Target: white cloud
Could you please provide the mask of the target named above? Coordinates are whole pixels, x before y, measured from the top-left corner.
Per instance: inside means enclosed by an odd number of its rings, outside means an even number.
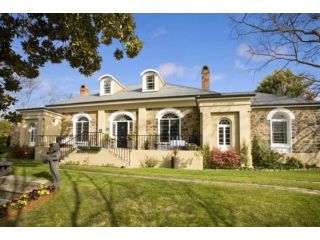
[[[212,74],[212,81],[216,81],[223,80],[226,78],[226,75],[222,73],[220,74]]]
[[[234,64],[236,69],[244,70],[248,70],[248,67],[242,62],[238,59],[237,58],[234,62]]]
[[[174,77],[182,78],[187,77],[190,79],[196,79],[199,74],[199,78],[200,76],[200,66],[196,65],[192,66],[193,67],[188,67],[181,65],[180,65],[173,63],[168,62],[168,63],[161,64],[157,69],[163,77],[176,76]]]
[[[245,43],[241,43],[237,49],[237,52],[238,56],[239,56],[246,59],[251,60],[254,62],[262,62],[270,59],[273,53],[280,54],[288,54],[288,49],[285,47],[271,47],[268,53],[269,56],[264,56],[252,54],[252,53],[251,49],[249,45]]]
[[[158,28],[152,33],[152,37],[154,38],[157,38],[163,35],[167,34],[167,29],[163,26],[162,26]]]
[[[263,56],[253,55],[252,53],[249,45],[245,43],[241,43],[243,44],[240,44],[237,50],[237,54],[241,57],[247,59],[249,59],[255,62],[259,62],[264,61],[269,58],[265,56]]]

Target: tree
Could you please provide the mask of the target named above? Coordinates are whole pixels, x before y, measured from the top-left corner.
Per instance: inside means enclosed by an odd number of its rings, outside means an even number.
[[[311,100],[313,100],[317,95],[310,90],[310,85],[311,85],[310,81],[306,79],[304,74],[295,75],[290,69],[286,70],[275,70],[273,73],[262,80],[256,90],[256,91],[266,93],[274,94],[284,96],[298,97],[302,97]]]
[[[110,46],[115,39],[117,47],[114,52],[114,57],[118,60],[122,59],[125,53],[127,57],[134,58],[141,51],[143,44],[135,33],[135,23],[132,14],[0,14],[0,115],[12,121],[16,121],[20,119],[16,113],[6,111],[18,100],[11,94],[21,90],[21,79],[35,79],[39,74],[39,68],[44,66],[46,62],[56,63],[60,63],[64,60],[68,61],[72,68],[77,68],[82,75],[89,76],[101,68],[102,58],[98,51],[98,46],[103,45]]]
[[[14,97],[20,96],[18,98],[17,104],[19,107],[20,108],[24,108],[29,106],[32,105],[33,100],[32,98],[35,92],[40,88],[42,83],[40,79],[39,78],[31,79],[27,78],[23,78],[19,81],[20,83],[21,89],[18,93],[14,94]]]
[[[316,13],[302,14],[251,14],[229,15],[234,27],[233,31],[237,37],[247,42],[247,52],[249,56],[258,58],[263,60],[261,65],[256,68],[257,72],[273,62],[278,62],[282,64],[282,70],[294,63],[308,67],[309,69],[318,71],[320,67],[320,14]],[[307,79],[312,83],[312,87],[316,92],[320,93],[320,81],[313,75],[315,74],[305,74]]]

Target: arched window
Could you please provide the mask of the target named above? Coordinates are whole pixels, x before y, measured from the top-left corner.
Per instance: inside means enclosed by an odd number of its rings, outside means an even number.
[[[230,148],[231,144],[231,121],[228,119],[222,119],[219,121],[218,128],[218,141],[219,149],[224,150],[226,150]]]
[[[76,131],[77,141],[80,142],[84,142],[88,140],[89,130],[89,119],[86,117],[82,117],[78,119],[76,123]]]
[[[73,116],[73,134],[76,138],[76,141],[79,142],[87,142],[89,139],[89,135],[91,118],[89,114],[82,113],[78,113]]]
[[[291,152],[292,148],[292,120],[295,118],[293,113],[287,109],[275,109],[268,114],[268,120],[270,120],[270,127],[271,137],[270,135],[271,143],[271,148],[277,151],[286,153]]]
[[[160,137],[160,142],[168,142],[171,140],[179,140],[180,138],[180,119],[176,114],[172,113],[168,113],[164,115],[163,115],[159,121]]]
[[[36,125],[35,123],[31,123],[30,125],[29,132],[30,132],[29,139],[29,146],[33,147],[34,146],[36,145],[37,131]]]

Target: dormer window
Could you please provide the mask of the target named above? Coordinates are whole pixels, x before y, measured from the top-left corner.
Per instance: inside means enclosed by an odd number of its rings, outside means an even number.
[[[111,81],[109,81],[105,80],[104,83],[104,94],[111,94]]]
[[[159,72],[153,69],[145,69],[140,75],[142,78],[142,92],[148,92],[159,91],[165,84],[164,80],[162,78]]]
[[[155,80],[154,75],[148,75],[150,76],[146,76],[146,89],[147,91],[151,91],[155,90]]]
[[[115,94],[120,91],[121,91],[125,88],[116,78],[111,75],[107,74],[108,75],[104,75],[99,78],[100,86],[100,96],[107,95],[111,95]]]

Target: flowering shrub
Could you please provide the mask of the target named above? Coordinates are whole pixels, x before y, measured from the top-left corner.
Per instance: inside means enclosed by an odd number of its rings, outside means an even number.
[[[34,149],[33,147],[23,146],[21,147],[17,146],[13,148],[13,154],[16,158],[23,159],[33,159],[34,157]]]
[[[211,167],[214,168],[234,168],[239,167],[240,159],[241,159],[239,154],[233,149],[228,150],[226,151],[222,151],[216,148],[213,148],[212,153]]]
[[[13,209],[18,210],[22,208],[27,205],[28,205],[29,202],[32,201],[36,200],[42,196],[47,195],[48,195],[56,190],[54,189],[56,189],[54,185],[49,185],[51,186],[42,186],[38,189],[35,189],[28,193],[23,194],[18,197],[19,198],[13,198],[10,203],[9,201],[8,203],[1,206],[0,207],[0,218],[3,217],[7,216],[8,212],[8,207],[10,207]]]

